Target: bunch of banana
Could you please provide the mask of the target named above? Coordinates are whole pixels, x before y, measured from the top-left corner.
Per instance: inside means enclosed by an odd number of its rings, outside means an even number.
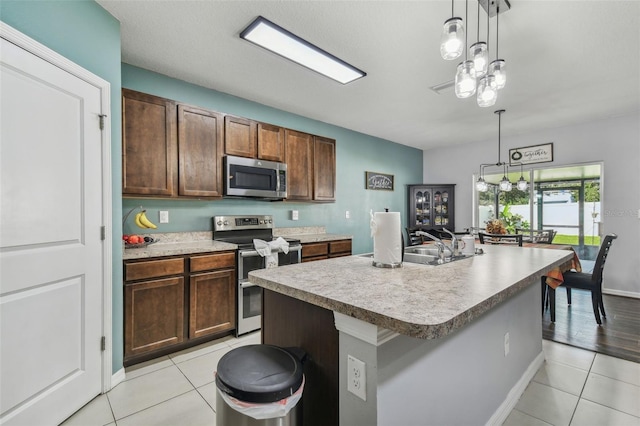
[[[137,213],[135,216],[135,224],[139,227],[145,229],[155,229],[158,227],[150,221],[146,216],[146,210],[142,210],[142,211]]]

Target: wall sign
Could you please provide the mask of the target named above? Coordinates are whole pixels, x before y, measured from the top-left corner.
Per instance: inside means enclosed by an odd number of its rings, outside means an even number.
[[[365,188],[372,190],[387,190],[394,191],[394,175],[385,174],[373,172],[365,171]]]
[[[539,145],[519,148],[509,150],[509,155],[510,165],[528,164],[549,162],[553,162],[553,143]]]

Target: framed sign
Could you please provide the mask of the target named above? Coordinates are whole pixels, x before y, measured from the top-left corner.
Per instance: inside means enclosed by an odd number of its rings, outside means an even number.
[[[394,191],[394,175],[365,171],[365,189],[376,190],[387,190]]]
[[[509,150],[509,161],[510,165],[527,164],[550,162],[553,162],[553,143],[539,145],[519,148]]]

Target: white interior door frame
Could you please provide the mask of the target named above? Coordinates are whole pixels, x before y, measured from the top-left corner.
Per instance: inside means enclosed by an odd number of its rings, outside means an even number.
[[[105,349],[102,353],[102,393],[106,392],[112,388],[112,246],[112,196],[111,129],[110,110],[111,106],[110,91],[110,83],[76,64],[54,51],[34,40],[5,23],[0,21],[0,36],[6,40],[71,74],[81,79],[100,90],[101,104],[101,111],[104,121],[101,144],[102,160],[102,224],[105,228],[102,255],[102,332],[106,339]]]

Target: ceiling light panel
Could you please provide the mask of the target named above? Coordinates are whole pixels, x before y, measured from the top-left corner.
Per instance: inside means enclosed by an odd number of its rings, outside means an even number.
[[[268,20],[260,16],[241,32],[240,37],[296,63],[335,80],[341,83],[346,84],[367,75],[366,73],[301,38]]]

